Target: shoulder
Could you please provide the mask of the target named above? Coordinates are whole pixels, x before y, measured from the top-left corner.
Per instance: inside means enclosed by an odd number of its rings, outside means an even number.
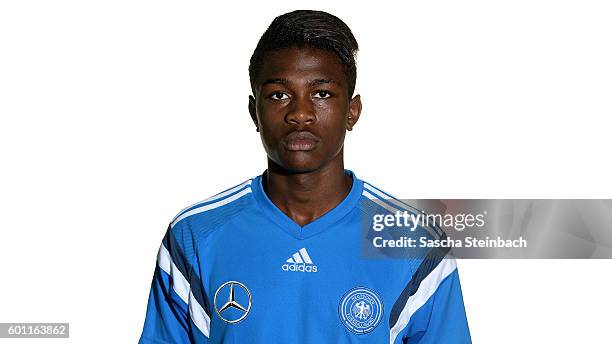
[[[366,200],[374,207],[381,211],[394,214],[399,211],[400,212],[406,211],[409,213],[421,213],[421,211],[407,202],[400,199],[367,181],[363,180],[363,188],[362,197]]]
[[[367,181],[363,180],[363,196],[368,199],[374,203],[378,204],[382,207],[386,208],[387,210],[395,212],[396,211],[405,209],[418,210],[414,208],[406,202],[402,201],[398,198]]]
[[[184,208],[176,214],[170,222],[170,228],[177,233],[187,229],[191,232],[196,230],[201,233],[211,231],[221,226],[247,208],[253,202],[251,197],[252,193],[252,185],[257,176],[242,182],[203,200]]]
[[[440,238],[445,236],[444,232],[435,221],[428,221],[431,216],[424,211],[411,204],[411,200],[403,200],[363,179],[362,206],[362,212],[368,215],[372,221],[378,220],[382,222],[385,217],[393,217],[395,222],[405,223],[407,221],[413,225],[412,232],[423,235],[429,238]],[[391,223],[389,219],[387,223]]]

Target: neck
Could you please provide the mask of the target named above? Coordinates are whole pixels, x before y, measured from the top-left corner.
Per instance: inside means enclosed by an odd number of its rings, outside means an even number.
[[[338,205],[349,194],[353,180],[344,173],[342,151],[335,159],[321,168],[314,171],[302,173],[293,173],[286,171],[270,160],[268,162],[268,168],[263,179],[265,191],[272,202],[284,213],[301,226],[305,225],[317,219]]]

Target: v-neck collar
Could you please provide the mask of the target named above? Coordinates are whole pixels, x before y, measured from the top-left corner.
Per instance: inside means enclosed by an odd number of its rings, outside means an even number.
[[[338,221],[347,215],[357,204],[363,191],[363,182],[357,178],[353,172],[345,169],[345,174],[351,176],[353,181],[349,194],[337,205],[329,211],[320,217],[302,227],[280,210],[269,198],[263,189],[262,178],[263,174],[253,178],[252,185],[252,192],[257,202],[267,216],[284,230],[291,235],[298,239],[304,239],[317,234],[325,230],[334,225]]]

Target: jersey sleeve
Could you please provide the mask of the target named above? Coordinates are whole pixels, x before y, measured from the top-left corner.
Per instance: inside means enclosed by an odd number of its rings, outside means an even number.
[[[144,326],[139,342],[140,344],[159,343],[208,343],[210,323],[210,314],[207,301],[194,265],[196,261],[191,258],[194,246],[187,235],[178,228],[169,227],[163,240],[159,250],[148,301]]]
[[[440,249],[434,249],[423,260],[393,307],[391,315],[391,343],[424,344],[434,343],[439,344],[451,343],[456,344],[471,343],[471,339],[465,311],[458,272],[455,259],[447,254],[448,250]]]

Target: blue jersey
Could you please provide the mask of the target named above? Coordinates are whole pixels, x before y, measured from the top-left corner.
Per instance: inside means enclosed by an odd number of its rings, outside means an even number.
[[[171,222],[160,247],[150,293],[144,327],[139,343],[383,343],[471,343],[455,260],[442,249],[433,249],[423,258],[393,259],[370,259],[361,254],[363,216],[375,213],[387,213],[407,206],[370,184],[356,178],[350,170],[346,172],[354,178],[350,192],[340,204],[312,222],[301,227],[276,207],[266,195],[259,176],[181,211]]]

